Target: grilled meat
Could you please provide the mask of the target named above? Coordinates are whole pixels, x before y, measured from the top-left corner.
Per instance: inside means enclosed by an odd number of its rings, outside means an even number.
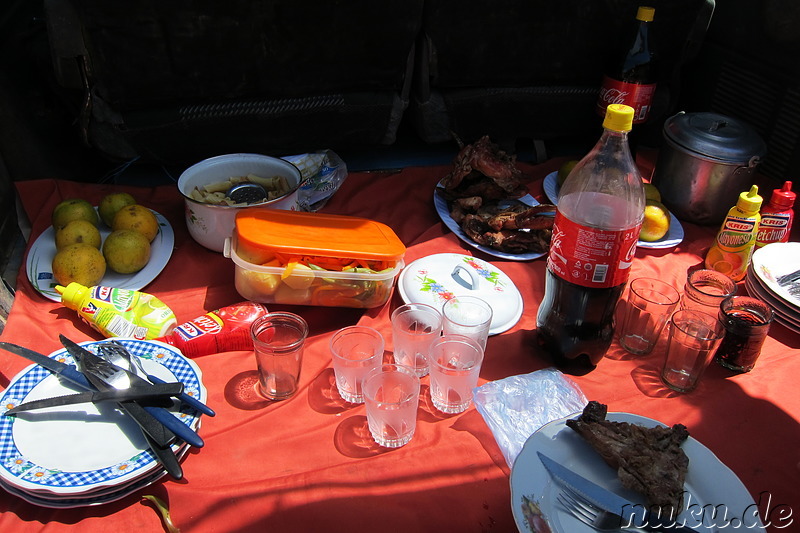
[[[660,507],[663,516],[677,516],[681,511],[685,480],[689,461],[681,446],[689,435],[687,428],[679,423],[670,428],[664,427],[647,428],[639,425],[623,422],[606,421],[607,406],[592,400],[577,419],[566,421],[567,425],[578,433],[599,453],[606,463],[617,470],[619,479],[625,487],[639,492],[647,498],[648,505]]]

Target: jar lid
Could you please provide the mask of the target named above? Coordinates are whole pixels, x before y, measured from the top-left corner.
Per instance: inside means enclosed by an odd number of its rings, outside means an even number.
[[[490,264],[475,257],[451,253],[442,253],[423,257],[412,262],[404,268],[398,280],[398,289],[404,303],[425,303],[440,310],[445,302],[454,296],[472,295],[482,299],[488,303],[492,309],[493,313],[489,334],[494,335],[508,330],[519,321],[523,310],[523,302],[521,294],[511,279],[502,271]]]
[[[664,137],[687,150],[709,158],[731,163],[747,163],[754,157],[760,158],[766,153],[766,145],[758,133],[747,124],[737,119],[716,113],[709,112],[689,113],[681,112],[666,120],[663,129]]]

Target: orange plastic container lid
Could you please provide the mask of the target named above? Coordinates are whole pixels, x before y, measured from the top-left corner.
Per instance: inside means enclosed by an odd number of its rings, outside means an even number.
[[[382,223],[363,218],[349,216],[259,208],[248,208],[236,213],[235,231],[239,247],[258,248],[279,252],[309,255],[390,261],[403,259],[406,247],[390,227]]]

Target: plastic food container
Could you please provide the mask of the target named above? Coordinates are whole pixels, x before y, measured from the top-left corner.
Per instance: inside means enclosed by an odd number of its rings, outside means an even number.
[[[389,299],[394,284],[404,265],[405,246],[387,225],[363,218],[315,213],[257,208],[248,208],[237,213],[233,235],[227,242],[223,254],[233,260],[235,267],[235,286],[241,296],[253,302],[338,307],[370,308],[382,305]]]

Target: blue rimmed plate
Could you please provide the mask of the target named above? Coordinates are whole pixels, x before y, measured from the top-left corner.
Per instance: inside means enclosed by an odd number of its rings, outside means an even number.
[[[671,248],[681,243],[684,238],[684,230],[678,219],[670,211],[670,227],[666,235],[661,239],[651,242],[639,240],[637,243],[637,248],[657,249],[667,248]],[[557,181],[557,172],[552,172],[545,177],[543,184],[543,189],[547,197],[553,205],[557,205],[559,188]]]
[[[55,407],[23,413],[13,416],[0,416],[0,479],[5,487],[43,498],[88,498],[115,492],[129,485],[131,493],[140,486],[139,481],[161,470],[161,466],[150,451],[138,426],[115,408],[112,402]],[[186,392],[205,402],[207,396],[199,367],[172,346],[156,341],[116,338],[135,356],[139,357],[148,372],[166,381],[182,381]],[[78,392],[75,386],[54,376],[48,370],[32,364],[15,377],[0,397],[0,414],[23,402]],[[196,430],[200,423],[200,415],[194,409],[173,407],[171,411],[183,423]],[[74,365],[73,358],[63,349],[50,354],[52,358]],[[81,343],[92,352],[96,351],[96,345],[106,341]],[[185,444],[173,444],[173,452],[184,452]]]
[[[533,252],[514,254],[500,251],[477,243],[466,234],[461,227],[450,215],[450,210],[446,199],[439,190],[441,183],[434,189],[434,205],[439,216],[448,228],[461,240],[467,244],[489,255],[503,259],[521,261],[534,260],[547,254],[538,252]],[[529,194],[517,199],[530,206],[534,206],[539,205],[539,202]]]

